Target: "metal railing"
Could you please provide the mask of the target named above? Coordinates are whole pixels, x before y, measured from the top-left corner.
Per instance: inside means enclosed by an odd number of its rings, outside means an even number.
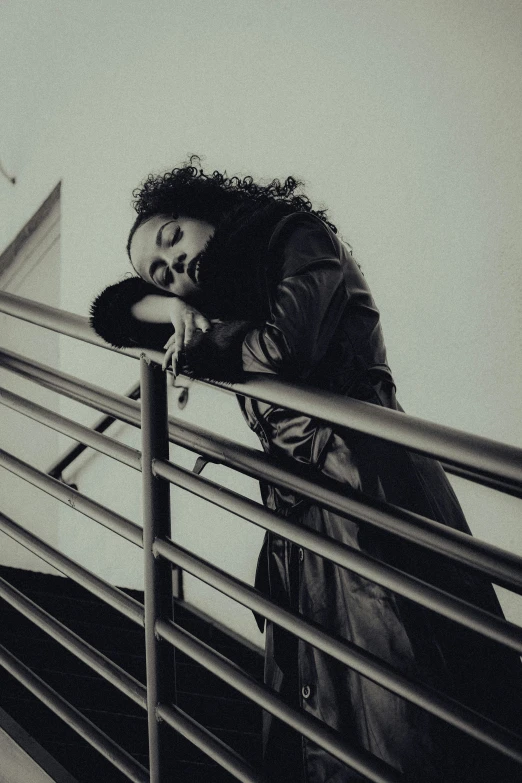
[[[130,780],[160,783],[174,777],[168,731],[175,729],[241,781],[261,783],[265,775],[175,705],[174,650],[179,650],[349,766],[376,783],[398,783],[403,776],[376,757],[349,744],[341,735],[304,711],[288,706],[278,695],[179,626],[172,615],[170,568],[173,564],[272,621],[356,671],[522,765],[521,738],[437,690],[401,672],[351,642],[335,638],[318,625],[262,596],[258,591],[171,541],[169,488],[172,483],[438,613],[522,653],[522,628],[347,546],[282,518],[255,502],[168,461],[168,440],[235,470],[294,491],[347,518],[362,521],[428,548],[487,575],[493,582],[522,594],[522,558],[414,513],[355,494],[344,495],[335,482],[316,476],[293,462],[273,461],[262,453],[168,416],[165,374],[159,369],[163,356],[159,352],[130,350],[118,352],[140,359],[142,401],[137,402],[6,350],[0,350],[0,367],[143,430],[141,452],[1,388],[1,403],[143,473],[143,528],[12,455],[0,450],[0,465],[144,549],[144,607],[0,513],[0,529],[145,629],[147,682],[145,687],[1,579],[0,596],[143,708],[148,713],[150,770],[146,769],[4,649],[0,647],[0,663],[125,774]],[[205,381],[229,392],[255,397],[378,437],[442,460],[447,470],[514,496],[522,496],[522,450],[358,401],[263,378],[232,386]],[[1,292],[0,311],[114,351],[92,332],[84,318]]]
[[[84,443],[78,443],[72,446],[66,451],[64,455],[54,462],[47,472],[51,476],[63,480],[63,472],[89,447]],[[106,415],[97,421],[90,429],[98,433],[103,433],[117,420],[115,417]],[[140,383],[135,383],[125,395],[130,399],[136,400],[140,398],[141,391],[141,387]]]

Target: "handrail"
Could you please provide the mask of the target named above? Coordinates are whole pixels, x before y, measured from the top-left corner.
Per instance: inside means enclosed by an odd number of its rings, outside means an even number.
[[[146,699],[145,686],[100,652],[24,595],[0,576],[0,596],[16,609],[38,626],[43,631],[51,636],[93,670],[111,683],[139,706],[146,709]]]
[[[175,705],[159,704],[156,711],[158,718],[164,721],[206,754],[210,758],[218,763],[226,770],[243,783],[270,783],[262,773],[255,769],[236,752],[229,747],[221,740]]]
[[[349,746],[339,733],[324,724],[316,718],[303,710],[290,707],[279,697],[275,696],[267,686],[259,683],[252,677],[219,653],[184,630],[174,625],[171,621],[157,620],[154,630],[164,639],[238,690],[247,695],[256,703],[324,748],[334,756],[377,783],[399,783],[403,778],[386,763],[373,756],[367,751]]]
[[[83,443],[77,443],[66,450],[62,457],[55,461],[47,471],[48,475],[54,478],[61,478],[63,473],[87,448],[87,444]],[[116,417],[105,415],[91,426],[92,432],[101,433],[106,431],[110,425],[117,421]],[[140,382],[134,384],[125,395],[128,399],[137,400],[140,396]]]
[[[145,686],[54,618],[2,578],[0,578],[0,596],[58,642],[142,708],[147,710],[147,691]],[[0,645],[0,663],[60,716],[69,721],[71,726],[136,783],[148,783],[150,773],[85,718],[68,703]],[[152,711],[154,716],[163,706],[162,717],[204,751],[211,750],[210,755],[246,783],[269,783],[231,749],[178,708],[171,705],[160,705]],[[203,644],[191,637],[195,645]]]
[[[420,453],[481,473],[485,476],[520,484],[522,480],[522,449],[403,413],[326,391],[293,385],[272,377],[256,377],[255,381],[231,384],[230,391],[252,397],[312,416],[343,428],[347,428],[394,443]],[[224,388],[222,384],[207,379],[206,383]]]
[[[260,504],[176,465],[158,460],[154,464],[154,474],[234,514],[299,545],[339,565],[387,588],[471,629],[483,634],[522,653],[522,628],[431,585],[405,573],[345,544],[292,522],[270,511]]]
[[[169,541],[169,483],[173,483],[327,559],[522,653],[521,628],[348,546],[278,516],[261,505],[168,462],[168,438],[235,469],[297,491],[353,519],[362,519],[483,571],[499,583],[522,592],[521,559],[423,517],[358,495],[345,496],[331,483],[285,461],[276,461],[198,428],[167,419],[165,378],[158,366],[164,356],[159,351],[114,350],[91,331],[87,319],[10,294],[0,293],[0,311],[122,354],[141,359],[143,398],[141,408],[142,454],[8,391],[0,390],[0,402],[73,437],[143,473],[144,529],[0,449],[0,465],[145,549],[145,608],[0,514],[1,529],[145,627],[147,688],[137,681],[0,578],[0,596],[148,711],[150,766],[148,779],[141,767],[123,753],[116,762],[107,743],[79,722],[72,725],[133,780],[160,783],[168,772],[167,725],[176,728],[244,783],[261,783],[265,777],[173,704],[172,644],[290,726],[375,783],[397,783],[403,776],[371,754],[349,746],[343,737],[302,709],[293,709],[234,664],[178,626],[170,616],[170,564],[177,563],[216,588],[274,621],[387,688],[522,764],[522,755],[516,735],[441,693],[397,672],[389,664],[346,641],[338,640],[316,625],[261,596],[253,589]],[[521,497],[522,450],[383,408],[316,389],[292,385],[276,378],[257,376],[245,383],[223,384],[208,380],[197,381],[302,412],[341,428],[349,428],[443,460],[449,471]],[[138,404],[8,351],[0,351],[0,365],[133,425],[140,424]],[[0,651],[0,662],[58,711],[71,706],[34,685],[21,664]]]
[[[0,312],[4,313],[67,336],[137,359],[141,357],[142,349],[132,348],[121,349],[115,348],[108,344],[91,329],[87,318],[76,314],[3,291],[0,291]],[[147,351],[158,363],[162,363],[162,354],[158,351]]]
[[[242,394],[307,414],[319,419],[402,445],[410,449],[483,474],[488,477],[522,484],[522,449],[415,417],[329,392],[293,385],[278,379],[256,376],[255,380],[250,380],[244,383],[226,384],[208,380],[200,381],[231,392]],[[157,363],[162,364],[163,353],[147,349],[117,349],[104,342],[91,328],[87,318],[7,293],[0,292],[0,311],[15,317],[127,356],[138,358],[144,353]]]
[[[464,564],[488,574],[496,583],[517,592],[522,592],[522,558],[471,536],[414,513],[353,493],[349,495],[341,493],[333,480],[315,475],[296,463],[290,465],[280,460],[276,462],[260,452],[169,416],[169,436],[171,441],[257,479],[271,482],[312,499],[335,513],[371,524],[453,558]],[[0,362],[6,368],[59,393],[106,412],[131,425],[140,427],[140,407],[138,403],[35,361],[31,361],[13,352],[0,351]],[[108,454],[139,470],[139,452],[94,432],[87,428],[5,390],[0,390],[0,402],[59,431],[83,441],[103,453]]]
[[[451,703],[449,708],[444,707],[444,699],[439,699],[434,703],[428,692],[419,700],[419,693],[423,694],[423,688],[417,684],[412,686],[409,680],[390,668],[373,662],[370,655],[358,650],[354,645],[344,644],[345,650],[338,640],[334,640],[327,634],[312,630],[313,635],[310,639],[310,624],[298,619],[292,619],[290,613],[276,607],[271,602],[256,595],[253,590],[240,585],[238,581],[221,573],[217,569],[207,566],[205,571],[204,561],[189,554],[181,548],[163,542],[157,539],[153,546],[153,554],[161,554],[173,563],[177,564],[221,590],[226,585],[224,592],[241,601],[254,610],[266,614],[267,608],[269,617],[287,628],[290,617],[290,630],[296,633],[296,627],[306,630],[304,634],[297,631],[298,635],[312,643],[319,638],[319,646],[330,654],[360,671],[360,662],[363,661],[364,666],[362,672],[371,677],[368,673],[378,671],[377,681],[388,688],[392,676],[391,689],[439,715],[444,715],[446,720],[464,728],[465,731],[477,733],[477,724],[479,727],[478,732],[485,730],[471,718],[471,724],[469,723],[470,711],[460,707],[455,703]],[[65,564],[72,576],[78,578],[78,573],[83,580],[94,581],[95,593],[100,595],[100,589],[103,588],[102,598],[108,593],[112,600],[116,590],[75,564],[25,531],[0,513],[0,529],[31,548],[38,554],[46,553],[48,562],[58,566]],[[106,443],[112,443],[121,449],[122,444],[116,444],[109,438],[95,434],[90,429],[72,422],[57,414],[51,413],[51,423],[61,431],[67,432],[69,428],[63,424],[73,425],[73,433],[94,441],[95,447],[99,447],[95,439],[104,441],[101,450],[110,455],[111,450]],[[18,401],[16,408],[24,409],[25,405],[29,410],[24,412],[37,418],[34,409],[38,408],[41,414],[47,409],[25,400],[10,392],[5,392],[8,402]],[[136,468],[136,459],[127,459],[118,452],[114,456]],[[212,484],[203,479],[189,475],[188,477],[197,483]],[[138,454],[135,450],[125,446],[130,455]],[[137,621],[143,623],[143,611],[140,611]],[[136,603],[124,595],[120,594],[128,602]],[[227,490],[221,489],[220,494],[227,494]],[[155,462],[156,466],[161,468],[161,463]],[[354,649],[357,661],[354,664]],[[487,727],[487,721],[481,725]],[[254,509],[258,504],[251,504]],[[181,481],[180,487],[186,483]],[[211,580],[207,579],[210,572]],[[382,679],[384,670],[385,681]],[[70,571],[71,566],[76,570]],[[88,582],[85,586],[90,587]],[[56,420],[60,423],[58,427]]]
[[[0,465],[15,474],[74,509],[80,512],[138,546],[143,547],[143,531],[139,526],[127,519],[74,489],[40,471],[6,451],[0,449]]]
[[[22,527],[0,511],[0,531],[4,533],[65,575],[137,624],[143,627],[144,623],[144,615],[143,606],[133,598],[107,582],[77,563]]]
[[[414,678],[403,674],[385,662],[351,642],[333,636],[326,632],[317,624],[292,611],[283,608],[270,599],[264,597],[255,589],[169,540],[156,540],[153,551],[245,606],[267,618],[390,691],[403,697],[474,737],[522,762],[522,751],[516,746],[517,736],[485,718],[434,688],[427,686]]]
[[[65,722],[113,764],[134,783],[149,783],[149,771],[140,764],[88,719],[14,656],[4,647],[0,644],[0,663],[4,668]]]
[[[111,457],[136,470],[141,471],[141,455],[139,451],[99,432],[95,429],[80,424],[62,415],[48,409],[0,386],[0,403],[59,432],[77,440],[101,453]],[[51,478],[58,478],[47,472],[46,474]]]
[[[145,688],[122,670],[6,582],[0,578],[0,597],[8,602],[114,685],[147,709]],[[43,684],[35,687],[35,676],[9,653],[2,655],[0,649],[0,664],[6,668],[60,716],[72,716],[69,724],[131,779],[141,783],[149,779],[150,772],[143,777],[143,768],[115,744],[104,743],[104,735],[87,721],[75,720],[75,710],[60,696]],[[23,529],[4,515],[0,513],[0,529],[61,570],[136,622],[143,624],[145,613],[139,604]],[[174,705],[160,704],[147,710],[154,721],[160,714],[166,725],[173,727],[245,783],[268,783],[263,775],[257,771],[237,753]],[[0,452],[2,465],[63,501],[68,496],[71,505],[86,513],[120,534],[125,532],[130,539],[137,538],[132,531],[138,527],[91,500],[5,452]],[[59,429],[67,422],[66,428],[77,435],[81,429],[83,437],[112,456],[135,468],[140,466],[139,453],[129,447],[123,447],[127,454],[121,454],[121,444],[47,410],[55,427]],[[40,410],[44,408],[6,391],[3,398],[28,405],[26,412],[35,413],[33,406]],[[165,683],[172,679],[172,668],[164,676]],[[167,582],[169,595],[172,586]],[[141,544],[141,539],[133,542]]]
[[[441,459],[439,461],[445,472],[462,479],[480,484],[486,487],[518,498],[522,498],[522,488],[518,482],[513,482],[502,478],[494,477],[482,474],[471,468],[466,468],[461,465],[451,464]]]
[[[83,661],[131,698],[140,706],[145,708],[145,688],[137,681],[30,600],[0,577],[0,596],[6,600]],[[256,700],[287,719],[314,740],[322,740],[333,754],[365,773],[376,783],[399,783],[400,777],[387,765],[374,758],[368,753],[349,748],[334,731],[322,726],[320,722],[305,713],[300,714],[269,694],[267,689],[250,681],[250,688],[254,689]],[[153,635],[157,633],[170,640],[176,639],[176,645],[197,660],[210,657],[213,662],[219,660],[217,665],[220,672],[230,672],[244,682],[248,675],[240,675],[238,668],[230,663],[187,632],[170,622],[157,621],[152,631]],[[181,711],[160,703],[158,711],[171,724],[179,725]],[[239,769],[239,760],[232,755],[227,765],[230,770]],[[262,781],[262,776],[244,776],[244,763],[241,779],[248,781]]]

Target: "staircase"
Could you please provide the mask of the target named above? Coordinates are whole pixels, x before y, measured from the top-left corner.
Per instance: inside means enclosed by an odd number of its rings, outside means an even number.
[[[147,743],[147,722],[145,712],[3,601],[0,601],[1,641],[11,652],[144,765],[148,766]],[[0,575],[40,606],[139,680],[145,682],[144,634],[142,629],[69,579],[0,566]],[[261,759],[261,710],[209,672],[176,651],[178,706],[258,767]],[[0,667],[0,706],[81,783],[125,783],[129,780]],[[240,643],[178,601],[175,610],[178,624],[261,680],[263,664],[261,653]],[[194,746],[172,731],[177,763],[172,779],[179,783],[229,783],[236,779],[214,763]],[[125,591],[141,602],[144,595],[137,591]]]

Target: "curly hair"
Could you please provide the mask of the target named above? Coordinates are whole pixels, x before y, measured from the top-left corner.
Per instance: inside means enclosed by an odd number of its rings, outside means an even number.
[[[259,210],[273,209],[281,216],[295,212],[307,212],[316,215],[337,234],[337,228],[327,218],[326,209],[314,210],[308,196],[295,192],[303,186],[302,182],[290,176],[282,182],[276,178],[266,185],[257,184],[251,176],[241,178],[216,171],[209,174],[192,164],[201,162],[198,156],[191,156],[187,164],[161,175],[150,174],[142,185],[133,191],[133,204],[137,217],[130,231],[127,243],[127,253],[130,259],[130,247],[135,231],[146,220],[158,214],[187,217],[202,220],[216,226],[226,217],[237,214],[239,220],[247,214],[251,215]]]

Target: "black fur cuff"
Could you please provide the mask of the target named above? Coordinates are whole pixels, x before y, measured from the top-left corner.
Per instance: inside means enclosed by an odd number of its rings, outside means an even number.
[[[196,332],[189,345],[184,348],[182,370],[187,374],[193,376],[231,382],[242,382],[245,378],[242,360],[242,343],[247,333],[256,327],[251,321],[227,321],[212,324],[211,330],[204,332]]]
[[[173,332],[172,325],[159,323],[147,323],[134,318],[131,312],[131,307],[136,303],[148,295],[160,296],[165,295],[156,287],[147,283],[138,277],[128,277],[115,284],[109,286],[102,291],[92,303],[90,313],[90,323],[94,330],[107,342],[117,348],[136,347],[150,348],[161,350]]]

